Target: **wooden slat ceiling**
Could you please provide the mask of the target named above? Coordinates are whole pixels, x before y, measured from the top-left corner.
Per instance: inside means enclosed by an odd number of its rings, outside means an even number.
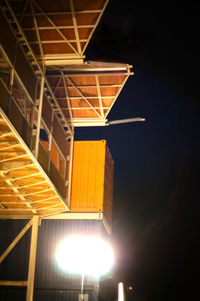
[[[42,216],[67,211],[68,209],[62,198],[61,198],[53,185],[40,166],[36,161],[31,153],[23,142],[18,133],[13,128],[3,112],[0,110],[0,215],[8,215],[10,216],[15,215],[19,216],[24,215],[38,215]]]
[[[65,57],[74,56],[82,57],[90,39],[96,27],[107,4],[108,0],[47,0],[32,0],[28,1],[24,0],[13,0],[9,1],[17,19],[21,26],[36,56],[40,58],[56,57],[61,56]],[[21,42],[23,45],[23,40]]]
[[[85,62],[83,54],[107,4],[108,0],[47,0],[12,0],[10,1],[4,0],[7,6],[7,11],[10,12],[11,22],[14,22],[19,31],[17,37],[19,42],[27,54],[31,63],[33,63],[33,53],[39,64],[45,66],[46,75],[51,85],[60,108],[57,108],[57,116],[64,114],[64,116],[72,126],[89,126],[106,125],[107,121],[106,119],[114,103],[130,74],[130,70],[131,66],[124,64],[119,64],[96,62]],[[15,17],[13,17],[12,11],[14,11]]]
[[[84,64],[63,68],[56,68],[48,69],[47,74],[48,80],[57,99],[61,109],[67,120],[76,126],[91,125],[105,125],[107,116],[111,109],[117,97],[130,74],[130,66],[125,64],[120,64],[92,62],[88,62]]]

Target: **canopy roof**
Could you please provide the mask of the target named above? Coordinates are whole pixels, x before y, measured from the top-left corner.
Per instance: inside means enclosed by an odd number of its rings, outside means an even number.
[[[120,64],[92,62],[84,63],[86,64],[53,69],[48,70],[47,77],[65,117],[70,122],[75,126],[106,125],[106,118],[112,107],[118,95],[130,74],[130,66],[125,64]]]
[[[107,4],[108,0],[47,0],[3,0],[4,4],[4,15],[9,22],[34,71],[37,77],[45,73],[54,94],[53,98],[49,86],[46,92],[52,100],[52,105],[61,121],[63,118],[63,114],[68,124],[73,126],[105,125],[107,121],[106,118],[122,88],[131,73],[130,70],[131,66],[124,64],[96,62],[84,62],[84,52]]]
[[[84,52],[93,33],[109,0],[68,0],[70,1],[64,0],[33,0],[29,1],[23,0],[11,0],[10,3],[11,8],[15,14],[16,19],[20,24],[34,52],[37,57],[45,60],[59,58],[82,57]],[[21,41],[23,44],[23,39]]]

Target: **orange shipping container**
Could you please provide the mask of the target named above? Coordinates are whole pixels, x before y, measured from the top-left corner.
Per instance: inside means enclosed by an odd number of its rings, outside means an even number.
[[[72,178],[71,201],[70,207],[71,211],[76,212],[102,212],[110,223],[112,218],[112,210],[113,188],[113,171],[114,163],[108,148],[107,148],[105,139],[100,141],[74,141],[74,148],[73,157]]]

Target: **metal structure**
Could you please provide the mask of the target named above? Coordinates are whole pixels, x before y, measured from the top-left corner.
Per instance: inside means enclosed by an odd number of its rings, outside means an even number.
[[[73,0],[48,1],[42,0],[1,0],[0,21],[0,115],[0,219],[29,219],[28,223],[3,253],[0,257],[0,263],[4,260],[28,229],[32,227],[28,279],[23,281],[0,281],[0,285],[7,286],[27,286],[26,301],[33,301],[34,280],[38,227],[43,218],[78,218],[70,213],[71,177],[73,159],[74,126],[104,126],[108,124],[107,117],[114,103],[125,83],[131,73],[131,66],[124,64],[119,64],[85,61],[84,52],[95,29],[104,11],[108,1],[104,0],[89,1]],[[80,218],[102,219],[107,227],[107,223],[103,214],[83,214]]]

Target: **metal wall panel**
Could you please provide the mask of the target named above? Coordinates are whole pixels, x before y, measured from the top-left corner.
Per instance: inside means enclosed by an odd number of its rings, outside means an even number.
[[[63,154],[64,157],[68,156],[67,155],[67,145],[66,134],[63,129],[58,120],[57,116],[55,114],[53,122],[53,136],[55,140]]]
[[[8,287],[0,287],[0,300],[3,301],[25,301],[26,299],[26,288]]]
[[[42,118],[43,118],[45,122],[47,127],[48,127],[49,131],[51,131],[52,123],[53,110],[45,94],[43,96],[42,116]]]
[[[23,281],[27,280],[28,262],[29,262],[30,236],[31,230],[30,232],[30,228],[25,235],[21,239],[0,265],[0,280],[8,280]],[[6,250],[9,245],[15,238],[20,232],[27,223],[27,220],[0,220],[0,255]],[[5,299],[0,299],[1,301]],[[1,291],[1,286],[0,289]]]
[[[34,300],[41,301],[46,300],[71,301],[75,300],[78,301],[78,295],[81,289],[81,279],[79,275],[75,274],[68,274],[61,271],[55,260],[55,252],[60,241],[70,235],[96,235],[107,239],[108,235],[103,225],[102,221],[98,220],[43,220],[39,230],[38,243],[37,258],[35,278],[35,294]],[[0,280],[15,280],[22,281],[27,280],[28,264],[29,256],[30,228],[22,239],[21,239],[1,265],[0,272]],[[29,221],[25,220],[0,220],[0,237],[1,241],[0,248],[0,254],[4,251],[25,225]],[[11,300],[20,301],[25,300],[25,288],[0,287],[0,300]],[[90,296],[89,301],[95,301],[97,297],[99,288],[99,279],[88,276],[86,276],[84,280],[84,292],[88,292]]]
[[[32,69],[16,39],[13,33],[10,28],[10,27],[1,11],[0,12],[0,28],[2,28],[0,38],[0,43],[9,59],[14,66],[17,73],[22,81],[33,101],[35,101],[35,97],[36,85],[37,80],[35,75]]]
[[[79,301],[79,296],[80,292],[75,291],[71,292],[65,291],[44,290],[35,290],[34,297],[34,301]],[[97,301],[98,299],[98,293],[96,292],[86,291],[83,293],[88,294],[88,301]]]
[[[71,211],[96,212],[103,212],[103,195],[104,177],[105,155],[105,150],[106,144],[105,139],[101,141],[75,141],[74,144],[73,162],[72,179],[71,203],[70,205]]]
[[[41,228],[40,226],[38,241],[37,264],[36,269],[35,288],[52,289],[50,288],[58,289],[75,290],[80,289],[81,285],[81,276],[76,274],[66,273],[60,270],[55,260],[55,253],[58,246],[61,241],[68,236],[75,235],[96,235],[100,236],[107,237],[106,231],[101,221],[91,220],[43,220]],[[98,280],[92,277],[86,276],[84,282],[84,287],[89,290],[94,290],[98,285]]]
[[[70,292],[65,290],[55,291],[57,290],[47,290],[37,289],[34,291],[34,295],[33,300],[36,301],[79,301],[79,296],[80,292],[78,291],[74,291]],[[2,287],[1,289],[0,287],[0,300],[5,301],[25,301],[26,299],[26,288],[13,288],[15,287],[10,288],[6,287]],[[88,301],[97,301],[98,299],[98,292],[86,291],[84,291],[84,294],[88,294]]]
[[[71,211],[78,212],[104,212],[110,223],[112,217],[113,177],[113,170],[114,164],[108,148],[106,147],[106,143],[105,139],[100,141],[75,141],[74,145],[73,162],[72,179],[71,204],[70,205]]]
[[[19,134],[27,145],[29,147],[30,147],[31,141],[31,128],[27,121],[23,115],[20,109],[7,90],[4,85],[0,82],[0,105],[4,112],[10,120]]]
[[[107,220],[111,225],[112,222],[112,212],[113,194],[113,183],[114,167],[114,163],[109,150],[110,149],[106,148],[105,161],[105,167],[104,186],[104,205],[103,211]]]

